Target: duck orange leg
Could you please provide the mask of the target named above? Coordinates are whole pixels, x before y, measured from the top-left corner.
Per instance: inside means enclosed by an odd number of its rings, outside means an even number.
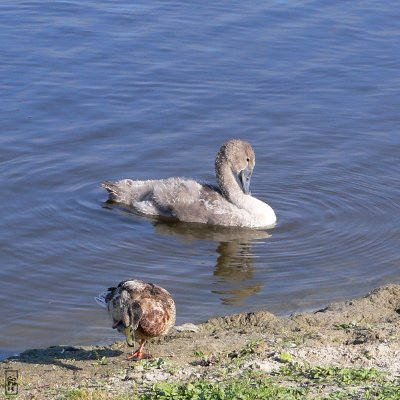
[[[146,340],[141,338],[138,350],[133,353],[132,355],[128,356],[127,355],[127,360],[131,360],[136,361],[143,359],[149,359],[153,357],[150,354],[146,353],[145,353],[143,349],[146,342]]]

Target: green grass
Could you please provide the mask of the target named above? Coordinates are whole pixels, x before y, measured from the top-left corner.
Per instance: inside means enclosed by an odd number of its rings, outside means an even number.
[[[400,400],[400,381],[396,382],[387,383],[379,387],[370,388],[365,391],[364,398],[366,400]]]
[[[299,388],[282,387],[272,384],[268,378],[253,377],[246,374],[246,376],[222,382],[214,382],[197,380],[187,384],[180,383],[164,384],[155,385],[151,391],[141,396],[139,400],[183,400],[187,399],[198,400],[226,400],[230,399],[245,400],[269,399],[278,400],[292,400],[303,399],[307,393],[307,389]]]
[[[72,389],[62,396],[57,398],[59,400],[139,400],[138,396],[134,394],[130,395],[122,395],[114,396],[110,395],[107,391],[103,391],[84,389]]]
[[[258,370],[248,370],[239,376],[228,378],[220,382],[199,379],[188,383],[179,382],[154,385],[152,389],[138,398],[141,400],[224,400],[233,399],[244,400],[259,399],[316,400],[400,400],[400,387],[399,382],[387,380],[385,374],[374,368],[341,368],[334,366],[302,366],[292,363],[287,363],[274,375],[268,375]]]
[[[67,400],[108,400],[107,394],[103,392],[95,391],[91,391],[83,389],[73,389],[69,391],[68,391],[65,395],[60,397],[60,399]]]
[[[386,374],[374,368],[342,368],[335,366],[304,366],[287,361],[279,370],[272,374],[268,374],[256,368],[250,367],[243,371],[240,367],[235,367],[232,374],[227,371],[227,365],[221,365],[212,373],[213,378],[196,379],[188,382],[184,381],[174,381],[158,383],[152,386],[137,387],[139,393],[134,390],[128,395],[110,395],[104,390],[75,389],[68,392],[59,400],[164,400],[256,400],[260,399],[271,400],[400,400],[400,381],[391,380],[387,378]],[[145,364],[146,368],[161,369],[168,367],[164,362],[154,360]]]
[[[264,374],[260,371],[249,371],[238,377],[228,379],[222,382],[213,382],[206,380],[196,380],[189,383],[165,383],[156,385],[148,392],[140,396],[139,400],[227,400],[231,399],[244,400],[260,399],[273,400],[400,400],[400,387],[399,382],[385,381],[383,374],[374,369],[345,368],[329,367],[313,367],[304,370],[302,379],[298,374],[294,384],[286,381],[280,382],[271,377]]]
[[[379,382],[384,380],[385,374],[374,368],[342,368],[335,366],[301,366],[295,363],[291,363],[284,366],[279,370],[279,374],[292,377],[300,380],[305,379],[311,380],[317,382],[334,382],[349,385],[356,385],[364,382],[373,381]]]
[[[139,395],[133,394],[129,395],[111,396],[105,392],[76,389],[69,392],[59,399],[68,400],[228,400],[232,399],[243,400],[256,400],[260,399],[271,400],[400,400],[400,383],[389,382],[371,387],[350,387],[338,389],[334,387],[324,393],[324,385],[318,388],[310,385],[290,387],[272,382],[269,378],[253,378],[248,377],[233,379],[222,382],[215,382],[198,380],[187,383],[164,383],[156,385],[144,394]]]

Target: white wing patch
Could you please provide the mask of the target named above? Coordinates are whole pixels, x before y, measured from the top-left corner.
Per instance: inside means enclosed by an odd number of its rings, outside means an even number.
[[[100,293],[98,296],[94,297],[95,301],[103,308],[107,308],[107,307],[105,299],[108,293],[107,291]]]

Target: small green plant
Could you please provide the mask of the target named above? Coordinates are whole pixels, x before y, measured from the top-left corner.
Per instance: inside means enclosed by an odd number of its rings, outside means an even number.
[[[142,360],[140,361],[140,365],[142,365],[144,370],[157,369],[161,369],[168,366],[168,361],[162,358],[156,358],[154,359],[148,359]]]
[[[337,329],[341,329],[345,330],[354,329],[358,328],[358,322],[354,320],[349,323],[336,324],[332,325]]]
[[[293,358],[293,357],[290,353],[286,352],[282,352],[279,357],[279,361],[286,363],[292,362]]]
[[[258,350],[262,342],[261,340],[257,340],[249,342],[245,346],[245,347],[237,351],[237,350],[233,351],[227,355],[232,359],[238,358],[239,359],[243,358],[249,355],[255,354]]]
[[[110,362],[110,360],[104,356],[101,356],[103,357],[97,359],[97,360],[92,363],[92,365],[108,365]]]

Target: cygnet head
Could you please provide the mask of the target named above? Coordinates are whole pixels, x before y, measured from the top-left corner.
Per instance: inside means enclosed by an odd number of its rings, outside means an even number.
[[[219,185],[225,196],[229,198],[232,191],[234,191],[239,189],[245,194],[249,194],[249,192],[251,177],[255,164],[255,154],[253,148],[248,142],[240,139],[232,139],[222,145],[216,157],[215,166],[216,174]]]

